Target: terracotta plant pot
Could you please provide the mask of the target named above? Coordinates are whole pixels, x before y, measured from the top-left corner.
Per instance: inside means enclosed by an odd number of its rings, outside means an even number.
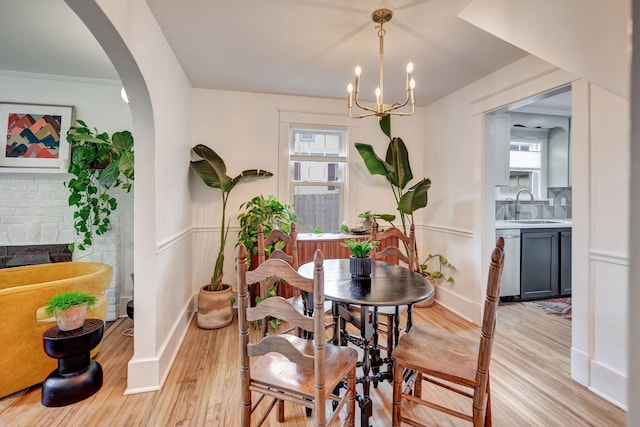
[[[210,285],[205,285],[201,287],[198,296],[197,324],[200,328],[207,329],[216,329],[224,327],[230,324],[233,320],[233,313],[232,298],[233,294],[231,286],[227,284],[222,284],[222,290],[214,291],[204,290]]]
[[[359,279],[370,278],[371,274],[372,266],[372,261],[371,257],[359,258],[352,256],[350,258],[350,271],[352,279]]]
[[[73,306],[63,311],[56,314],[56,320],[59,330],[64,331],[70,331],[82,327],[86,318],[87,313],[88,309],[88,303],[84,303],[79,305]]]

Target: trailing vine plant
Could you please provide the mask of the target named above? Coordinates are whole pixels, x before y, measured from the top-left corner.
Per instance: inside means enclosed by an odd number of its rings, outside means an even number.
[[[114,132],[111,136],[105,132],[100,132],[96,128],[90,129],[84,121],[77,120],[76,125],[71,127],[67,134],[67,140],[73,148],[68,172],[73,176],[65,185],[70,191],[68,205],[75,208],[73,219],[77,240],[69,245],[70,252],[76,249],[84,250],[93,244],[94,235],[102,235],[111,228],[110,216],[118,208],[117,200],[108,192],[110,188],[122,187],[127,193],[131,190],[134,177],[134,139],[129,131]]]

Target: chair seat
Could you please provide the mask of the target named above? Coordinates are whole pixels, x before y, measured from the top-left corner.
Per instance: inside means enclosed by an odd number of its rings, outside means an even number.
[[[273,387],[286,390],[292,393],[307,396],[313,399],[314,393],[314,371],[305,369],[290,361],[280,353],[269,353],[262,356],[257,357],[251,368],[251,378],[253,383],[269,388]],[[325,381],[326,389],[330,391],[346,376],[349,370],[358,359],[358,354],[355,349],[348,347],[342,347],[326,344],[326,351],[325,368],[326,376]],[[293,335],[282,335],[299,350],[313,357],[313,342]]]
[[[418,324],[412,327],[410,331],[401,337],[398,345],[393,352],[394,363],[412,370],[418,370],[422,373],[471,387],[476,384],[476,372],[478,360],[479,343],[461,336],[426,325]]]

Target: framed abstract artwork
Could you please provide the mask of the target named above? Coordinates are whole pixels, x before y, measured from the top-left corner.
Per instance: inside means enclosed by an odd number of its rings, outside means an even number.
[[[71,125],[73,110],[73,106],[40,105],[11,103],[0,103],[0,123],[3,130],[2,137],[3,141],[0,145],[0,168],[37,168],[39,172],[66,172],[69,161],[69,145],[66,139],[67,133]],[[24,172],[34,170],[30,169]]]

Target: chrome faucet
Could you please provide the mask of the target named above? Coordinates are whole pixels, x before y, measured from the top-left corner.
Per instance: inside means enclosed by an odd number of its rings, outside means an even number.
[[[527,193],[530,197],[531,202],[535,202],[532,192],[527,189],[522,189],[517,192],[516,196],[515,207],[515,220],[519,220],[520,210],[519,198],[521,194],[523,192]]]

